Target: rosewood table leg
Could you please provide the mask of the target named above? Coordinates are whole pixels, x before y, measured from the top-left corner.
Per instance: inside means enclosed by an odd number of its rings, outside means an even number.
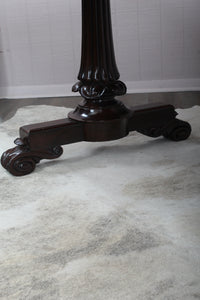
[[[62,119],[60,120],[54,121],[25,126],[20,128],[20,138],[15,140],[16,147],[8,150],[3,154],[1,160],[2,166],[6,169],[12,174],[16,176],[20,176],[29,174],[35,169],[35,165],[40,162],[41,159],[54,159],[60,157],[64,151],[60,145],[73,143],[78,142],[83,140],[83,128],[82,124],[68,119]]]
[[[115,99],[116,96],[124,95],[126,92],[126,87],[124,83],[119,80],[120,76],[116,65],[113,42],[111,21],[110,0],[82,0],[82,54],[80,70],[78,76],[78,81],[73,87],[73,92],[79,92],[83,98],[82,102],[78,105],[76,109],[69,114],[68,118],[49,122],[24,126],[20,128],[20,138],[15,140],[16,147],[8,150],[2,155],[1,162],[2,166],[15,176],[20,176],[28,174],[34,170],[35,166],[42,159],[52,159],[57,158],[61,155],[63,151],[60,145],[68,144],[83,141],[92,141],[90,142],[115,140],[126,136],[129,132],[134,130],[151,137],[156,137],[163,136],[174,141],[179,141],[187,139],[192,131],[190,125],[186,122],[176,119],[177,113],[172,105],[157,104],[128,108],[120,101]]]

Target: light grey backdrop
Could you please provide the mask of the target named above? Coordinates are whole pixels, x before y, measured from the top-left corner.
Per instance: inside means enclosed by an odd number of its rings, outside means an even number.
[[[117,61],[121,75],[121,79],[127,83],[129,92],[173,91],[184,90],[198,90],[200,86],[200,0],[112,0],[113,29]],[[80,57],[81,23],[81,0],[0,0],[0,97],[22,97],[70,95],[71,85],[75,82],[79,67]]]

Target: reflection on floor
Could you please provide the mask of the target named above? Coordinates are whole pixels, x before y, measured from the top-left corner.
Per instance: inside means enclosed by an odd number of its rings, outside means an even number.
[[[178,92],[174,93],[154,93],[132,94],[128,94],[120,98],[127,106],[131,106],[158,102],[162,103],[166,103],[173,104],[177,108],[189,108],[195,105],[200,105],[200,92]],[[10,119],[16,112],[20,107],[31,105],[48,105],[66,107],[71,108],[75,108],[77,104],[81,101],[81,97],[59,97],[57,98],[45,98],[23,99],[0,99],[0,120],[4,121]]]

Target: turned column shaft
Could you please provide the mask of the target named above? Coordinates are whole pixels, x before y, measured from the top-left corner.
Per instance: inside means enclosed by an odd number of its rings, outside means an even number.
[[[119,74],[116,63],[114,51],[112,30],[111,17],[110,0],[82,0],[82,54],[80,71],[79,72],[78,79],[82,81],[114,81],[119,79]]]
[[[73,91],[75,92],[79,91],[83,98],[89,100],[109,100],[113,99],[115,95],[122,95],[126,93],[126,88],[125,84],[118,80],[120,76],[116,63],[114,50],[112,30],[110,0],[82,0],[82,53],[80,69],[78,76],[79,82],[73,86]]]

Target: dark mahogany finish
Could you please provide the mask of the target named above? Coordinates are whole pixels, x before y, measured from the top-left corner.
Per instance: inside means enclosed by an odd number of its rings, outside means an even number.
[[[73,86],[73,91],[80,93],[83,99],[76,109],[65,119],[30,125],[24,126],[20,128],[20,138],[15,140],[16,147],[8,150],[3,154],[1,160],[2,166],[15,176],[22,176],[30,173],[35,169],[35,165],[42,159],[51,159],[58,158],[63,152],[61,145],[84,141],[106,141],[119,139],[128,135],[130,131],[137,131],[143,134],[154,138],[162,135],[165,137],[174,141],[179,141],[187,139],[192,131],[190,125],[186,122],[176,119],[176,113],[173,106],[160,104],[141,106],[130,108],[125,107],[123,103],[114,97],[126,94],[126,87],[124,83],[119,80],[119,74],[116,63],[115,58],[113,42],[111,21],[110,0],[82,0],[82,56],[80,69],[78,77],[79,81]]]

